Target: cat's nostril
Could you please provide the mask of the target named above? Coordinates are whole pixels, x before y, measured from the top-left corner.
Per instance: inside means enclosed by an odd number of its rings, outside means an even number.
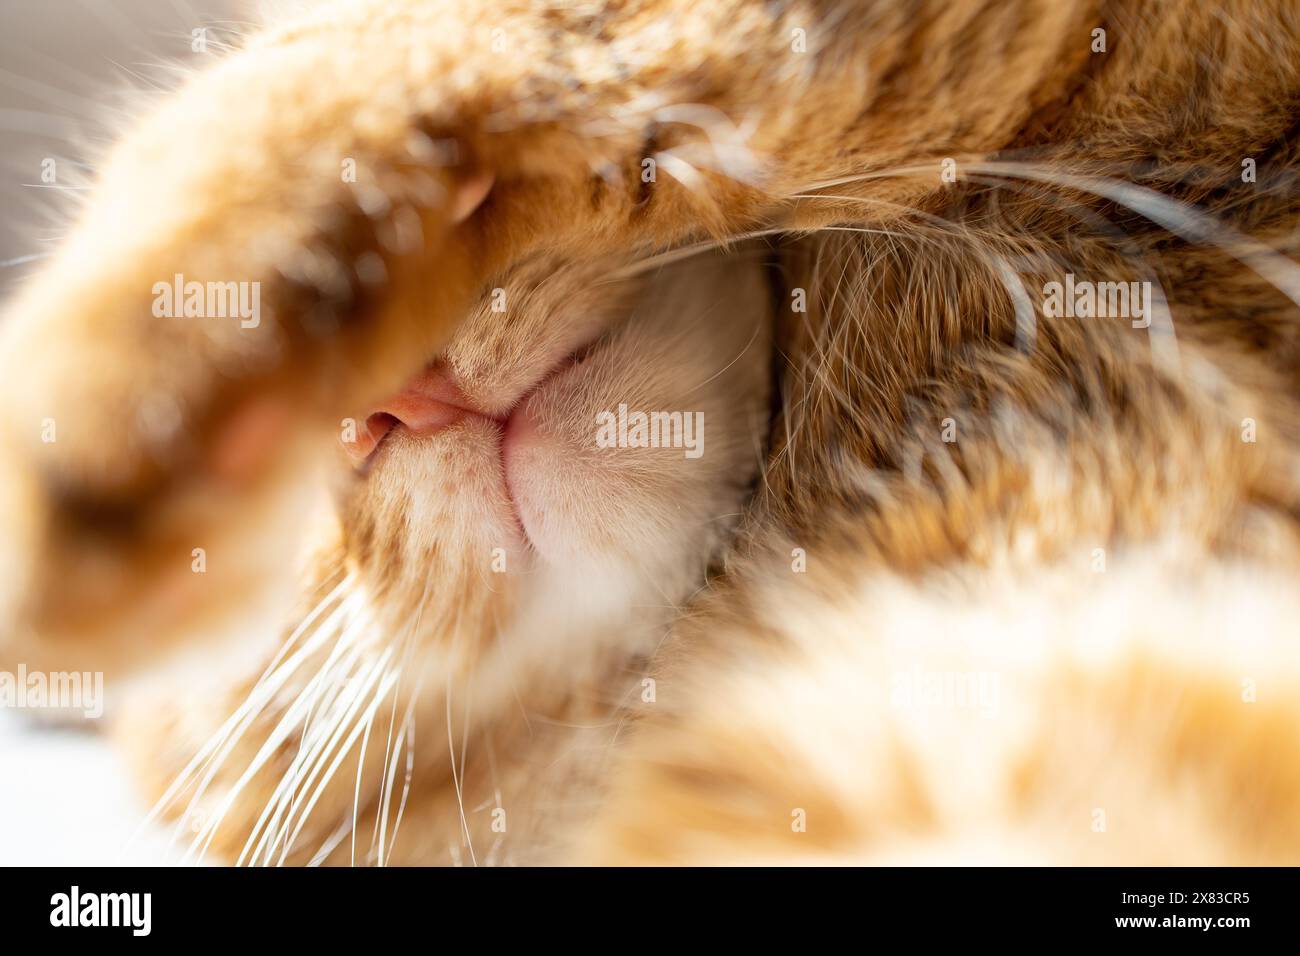
[[[469,412],[466,408],[434,396],[427,390],[417,386],[407,390],[383,405],[381,412],[371,415],[367,421],[368,427],[371,419],[379,418],[389,420],[388,429],[400,424],[415,435],[425,436],[433,434],[463,419]]]
[[[370,415],[366,420],[365,424],[368,431],[377,438],[381,438],[390,428],[399,423],[396,417],[385,412],[378,412]]]
[[[343,448],[355,465],[363,465],[389,432],[400,423],[398,419],[384,411],[371,414],[361,421],[355,435],[345,434],[342,439]]]
[[[378,445],[393,427],[399,424],[399,419],[385,412],[380,412],[369,415],[365,422],[366,433],[372,447]]]
[[[402,390],[367,416],[354,441],[345,444],[348,452],[357,464],[366,462],[385,437],[399,425],[416,436],[428,436],[444,429],[475,413],[464,395],[443,371],[435,366],[423,371]]]

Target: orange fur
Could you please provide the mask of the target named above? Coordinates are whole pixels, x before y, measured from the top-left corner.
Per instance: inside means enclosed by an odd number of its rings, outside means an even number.
[[[325,3],[194,78],[122,140],[74,236],[17,300],[3,337],[7,621],[2,658],[124,670],[152,657],[190,599],[226,607],[235,593],[210,581],[163,602],[190,540],[244,540],[340,419],[379,400],[434,357],[450,363],[485,397],[515,393],[582,318],[601,311],[609,373],[538,408],[565,479],[535,491],[570,529],[588,505],[593,516],[554,586],[576,609],[527,604],[528,581],[498,591],[482,572],[483,548],[506,537],[498,476],[474,463],[497,439],[471,422],[427,443],[395,441],[382,470],[344,485],[341,520],[314,575],[352,667],[315,686],[305,664],[269,713],[282,721],[313,691],[325,707],[407,656],[390,727],[429,727],[418,750],[371,750],[347,764],[283,859],[353,858],[331,837],[357,804],[356,838],[383,862],[502,861],[1044,860],[1054,862],[1295,862],[1297,855],[1294,575],[1300,565],[1295,144],[1300,25],[1285,3],[899,2],[611,0],[598,6],[357,2]],[[684,399],[737,349],[746,359],[697,395],[727,437],[706,471],[649,464],[607,474],[566,465],[588,438],[571,424],[622,394]],[[270,719],[252,727],[196,807],[217,846],[235,858],[297,759]],[[255,329],[149,320],[147,289],[174,274],[263,281],[270,317]],[[130,732],[161,790],[254,684],[245,675]],[[1049,318],[1036,291],[1064,273],[1157,285],[1170,306],[1145,330],[1121,318]],[[890,703],[891,679],[913,672],[999,674],[1003,714],[991,719]],[[230,482],[210,462],[256,401],[296,412],[248,480]],[[671,613],[627,616],[646,596],[617,570],[648,539],[655,561],[627,565],[662,584]],[[403,785],[387,756],[412,752],[402,840],[392,840],[386,812]],[[766,423],[766,324],[774,302],[779,411]],[[220,801],[270,739],[264,768],[227,808]],[[769,239],[768,291],[756,290],[755,233]],[[498,286],[518,305],[499,327],[486,304]],[[579,600],[586,585],[620,597],[613,608]],[[378,256],[386,280],[368,286],[357,265]],[[521,633],[532,638],[523,667],[505,656]],[[60,422],[55,445],[33,438],[45,416]],[[659,371],[638,382],[620,348]],[[363,172],[355,186],[338,175],[348,158]],[[1107,31],[1107,53],[1089,52],[1096,27]],[[1259,181],[1242,181],[1242,159],[1257,161]],[[166,159],[180,141],[191,163]]]

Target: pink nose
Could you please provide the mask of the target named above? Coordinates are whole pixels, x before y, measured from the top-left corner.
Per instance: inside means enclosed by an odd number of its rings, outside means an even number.
[[[362,423],[355,442],[344,442],[345,449],[356,464],[364,462],[389,432],[400,425],[419,437],[431,435],[475,413],[470,402],[445,373],[436,366],[431,366],[419,374],[400,392],[371,411]]]

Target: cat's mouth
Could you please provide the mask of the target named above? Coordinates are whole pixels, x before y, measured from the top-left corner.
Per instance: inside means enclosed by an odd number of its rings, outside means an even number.
[[[504,441],[509,432],[518,430],[519,413],[529,398],[564,371],[580,363],[596,344],[592,342],[574,351],[526,387],[505,413],[494,414],[468,395],[440,362],[435,362],[422,371],[398,393],[378,406],[359,422],[355,438],[342,443],[355,468],[363,475],[368,474],[382,454],[388,438],[401,430],[417,438],[430,437],[469,419],[476,419],[493,424],[501,433]]]
[[[521,483],[537,485],[539,474],[546,477],[553,469],[538,465],[534,450],[545,438],[539,434],[530,400],[544,396],[548,385],[578,367],[607,338],[602,334],[575,350],[514,390],[513,400],[492,410],[487,401],[478,401],[456,379],[443,362],[437,360],[412,379],[402,390],[381,404],[358,423],[356,439],[342,442],[357,471],[363,478],[382,465],[389,454],[411,447],[406,439],[437,441],[444,432],[449,439],[459,427],[467,437],[487,431],[496,435],[492,464],[471,456],[461,459],[464,467],[477,467],[469,463],[479,460],[484,467],[494,467],[500,482],[499,488],[510,517],[499,514],[519,531],[522,543],[536,553],[539,542],[533,533],[548,523],[547,508],[534,496],[526,496],[532,507],[525,507],[517,493]],[[550,479],[543,477],[540,484],[546,485]],[[485,498],[483,507],[491,509]]]

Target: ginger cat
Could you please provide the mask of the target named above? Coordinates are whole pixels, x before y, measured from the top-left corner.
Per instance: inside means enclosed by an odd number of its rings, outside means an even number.
[[[161,101],[111,150],[77,226],[10,305],[0,332],[0,666],[104,671],[120,688],[114,729],[162,812],[178,820],[195,856],[244,863],[769,863],[799,862],[1300,863],[1300,282],[1295,111],[1300,98],[1300,21],[1283,1],[608,0],[598,3],[337,0],[297,6]],[[291,611],[262,611],[286,590],[295,554],[306,555]],[[240,295],[219,312],[189,285]]]

